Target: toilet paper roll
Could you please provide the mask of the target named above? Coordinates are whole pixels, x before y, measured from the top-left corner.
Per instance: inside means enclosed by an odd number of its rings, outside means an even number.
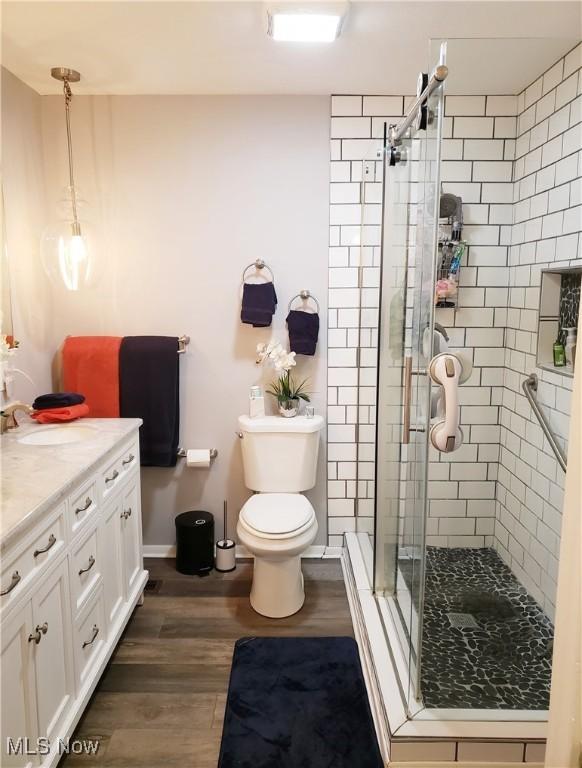
[[[210,467],[211,462],[210,449],[187,449],[186,461],[187,467],[200,468],[205,468]]]

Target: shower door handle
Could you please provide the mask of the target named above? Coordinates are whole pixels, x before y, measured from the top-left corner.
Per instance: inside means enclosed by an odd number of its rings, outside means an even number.
[[[403,431],[402,444],[410,444],[410,432],[424,432],[425,428],[421,425],[411,425],[412,399],[412,377],[415,375],[424,375],[424,371],[413,371],[413,360],[412,356],[406,356],[404,367],[404,385],[403,408]]]
[[[412,383],[412,356],[405,356],[404,375],[404,386],[403,409],[403,444],[409,444],[411,431],[410,427],[411,405]]]

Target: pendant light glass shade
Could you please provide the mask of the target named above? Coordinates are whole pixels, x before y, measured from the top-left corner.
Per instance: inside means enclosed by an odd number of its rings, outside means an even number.
[[[90,286],[94,282],[95,274],[94,263],[95,241],[92,229],[86,215],[87,203],[79,197],[78,190],[66,187],[62,199],[58,202],[54,219],[43,232],[41,243],[41,258],[44,269],[54,284],[70,291],[77,291]]]
[[[51,76],[63,83],[69,178],[69,184],[57,206],[55,217],[49,226],[44,230],[41,241],[41,256],[43,267],[52,281],[70,291],[77,291],[90,286],[94,278],[94,259],[96,247],[90,226],[86,219],[86,203],[81,198],[75,186],[74,178],[72,140],[70,114],[72,95],[70,83],[78,83],[81,77],[77,71],[62,67],[56,67],[51,70]]]

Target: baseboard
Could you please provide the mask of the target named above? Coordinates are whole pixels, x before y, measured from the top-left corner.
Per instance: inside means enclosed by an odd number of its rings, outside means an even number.
[[[174,558],[176,554],[176,549],[175,545],[171,545],[143,545],[143,554],[144,558]]]
[[[543,764],[538,762],[530,762],[526,763],[520,762],[467,762],[463,761],[455,762],[448,761],[430,762],[424,762],[416,761],[412,762],[406,761],[394,761],[389,764],[390,768],[438,768],[467,768],[519,768],[520,765],[526,768],[544,768]]]
[[[324,545],[315,545],[310,547],[303,553],[302,558],[317,559],[337,559],[341,557],[342,547],[328,547]],[[143,545],[143,557],[156,558],[174,558],[176,554],[176,547],[172,544],[160,545]],[[237,559],[244,559],[254,557],[241,545],[236,545],[236,555]]]

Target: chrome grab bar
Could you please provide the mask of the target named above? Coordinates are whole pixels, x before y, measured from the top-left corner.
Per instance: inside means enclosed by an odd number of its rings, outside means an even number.
[[[563,471],[566,472],[567,464],[567,457],[557,440],[545,415],[542,411],[535,395],[538,387],[538,376],[532,372],[522,384],[522,388],[556,457]]]

